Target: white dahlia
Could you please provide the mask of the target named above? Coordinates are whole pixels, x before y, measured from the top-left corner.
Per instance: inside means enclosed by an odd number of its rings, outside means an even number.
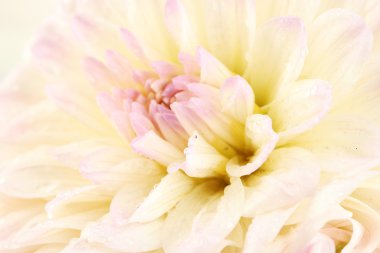
[[[27,59],[0,88],[0,253],[107,253],[130,252],[201,253],[333,253],[380,253],[380,0],[374,0],[129,0],[60,0],[54,15],[48,20],[31,45]]]

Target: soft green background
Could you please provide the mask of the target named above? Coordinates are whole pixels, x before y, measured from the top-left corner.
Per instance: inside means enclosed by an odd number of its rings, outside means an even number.
[[[25,51],[25,47],[30,41],[36,31],[46,17],[52,12],[55,0],[0,0],[0,81],[13,69],[22,58]]]

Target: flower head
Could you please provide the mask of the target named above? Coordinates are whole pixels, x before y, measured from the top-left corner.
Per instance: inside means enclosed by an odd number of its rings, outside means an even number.
[[[0,198],[0,248],[2,252],[57,252],[66,253],[93,252],[97,253],[128,252],[206,253],[219,252],[374,252],[380,249],[380,211],[378,203],[380,152],[379,103],[380,68],[379,53],[380,2],[376,0],[360,2],[333,1],[218,1],[170,0],[164,1],[70,0],[59,2],[57,14],[47,22],[30,47],[31,56],[6,82],[0,92],[1,127]]]

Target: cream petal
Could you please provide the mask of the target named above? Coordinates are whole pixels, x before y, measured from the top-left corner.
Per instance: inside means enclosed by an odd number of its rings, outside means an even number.
[[[40,147],[20,155],[18,157],[2,167],[0,174],[1,179],[0,186],[0,192],[16,197],[27,198],[47,198],[55,195],[60,191],[69,189],[73,187],[79,186],[87,182],[80,175],[77,170],[75,170],[65,167],[50,157],[49,152],[46,147]]]
[[[103,20],[97,19],[91,16],[81,15],[77,15],[72,18],[71,23],[72,29],[75,34],[77,38],[76,43],[80,43],[82,47],[86,54],[94,56],[97,58],[102,59],[104,56],[104,52],[109,49],[114,49],[128,56],[132,55],[125,47],[123,42],[119,34],[118,27],[114,24],[107,22]]]
[[[279,90],[286,90],[288,84],[296,80],[301,72],[307,50],[306,39],[306,32],[303,24],[300,19],[293,17],[280,17],[271,20],[259,28],[257,32],[252,50],[247,54],[248,65],[245,71],[244,76],[252,86],[255,94],[258,105],[264,105],[268,103],[272,100]]]
[[[254,99],[254,95],[252,89],[245,79],[244,79],[239,76],[235,76],[227,79],[224,83],[221,88],[221,97],[222,111],[227,113],[239,122],[244,124],[248,116],[252,114],[254,109],[255,104]]]
[[[163,245],[164,251],[168,253],[187,252],[219,252],[226,246],[225,238],[234,228],[239,221],[244,201],[244,192],[243,187],[239,179],[233,179],[230,185],[225,188],[224,195],[218,190],[220,186],[218,182],[214,181],[205,182],[199,186],[180,202],[174,210],[170,212],[163,229]],[[175,233],[176,237],[172,237]]]
[[[155,53],[148,55],[150,60],[175,60],[177,55],[177,47],[171,37],[168,30],[165,25],[164,18],[164,11],[165,1],[163,0],[152,2],[148,0],[137,1],[131,0],[126,0],[125,5],[126,15],[129,29],[138,37],[139,41],[144,41],[146,44],[144,49],[149,47]],[[152,38],[156,38],[153,41]]]
[[[271,119],[265,115],[255,114],[248,117],[246,121],[246,126],[245,133],[247,138],[246,143],[248,150],[252,151],[253,149],[254,154],[250,157],[248,163],[242,166],[238,156],[236,156],[230,160],[227,164],[226,170],[230,176],[238,177],[248,175],[252,173],[258,169],[264,163],[275,147],[278,139],[278,135],[273,131]]]
[[[311,151],[316,156],[321,167],[325,171],[340,173],[349,173],[355,171],[361,171],[372,168],[380,162],[379,158],[380,154],[378,148],[380,144],[380,135],[379,128],[371,122],[357,116],[356,115],[344,115],[332,116],[327,118],[312,130],[299,136],[292,140],[290,145],[294,145],[302,147]]]
[[[236,121],[220,112],[219,108],[204,98],[200,98],[192,97],[186,104],[209,128],[216,136],[236,149],[241,149],[242,143],[244,139],[243,132],[244,126]]]
[[[342,253],[348,253],[373,252],[380,244],[380,217],[379,213],[372,209],[361,201],[351,198],[347,198],[342,204],[346,209],[350,210],[353,214],[353,219],[357,221],[362,227],[358,226],[353,226],[353,232],[351,240],[342,250]],[[355,238],[356,229],[363,230],[359,233],[363,233],[358,237],[360,238]]]
[[[341,220],[348,219],[352,214],[348,211],[343,208],[335,202],[331,205],[328,206],[323,203],[319,202],[318,205],[320,206],[324,206],[325,210],[320,213],[315,213],[309,216],[302,221],[292,229],[282,236],[276,240],[271,246],[278,251],[271,251],[274,252],[302,252],[302,251],[318,233],[323,226],[329,222],[335,220]]]
[[[301,18],[306,24],[312,21],[315,15],[317,14],[320,0],[289,0],[285,1],[279,0],[255,0],[256,6],[257,23],[261,24],[274,17],[279,16],[295,16]]]
[[[364,64],[364,68],[359,79],[353,88],[345,99],[334,107],[333,108],[332,112],[337,114],[346,113],[353,113],[361,116],[366,118],[370,120],[374,120],[380,124],[380,114],[378,111],[379,107],[377,106],[380,101],[380,57],[374,57]]]
[[[100,243],[113,250],[125,252],[144,252],[152,250],[159,249],[161,246],[162,227],[164,222],[163,218],[158,219],[148,223],[131,223],[119,226],[111,221],[113,220],[106,216],[99,222],[90,224],[82,231],[81,237],[91,243]]]
[[[266,212],[293,205],[315,192],[319,182],[319,176],[320,169],[316,160],[311,153],[303,149],[297,148],[281,148],[274,151],[258,172],[260,174],[254,174],[248,177],[247,181],[246,194],[247,200],[244,209],[244,216],[251,217]]]
[[[95,163],[88,163],[81,167],[81,172],[83,176],[97,184],[102,184],[106,186],[118,188],[127,182],[134,180],[144,180],[144,177],[148,177],[153,178],[160,177],[164,174],[164,169],[160,165],[154,161],[150,160],[146,158],[138,157],[134,158],[126,159],[116,164],[102,163],[101,156],[99,160],[93,159],[91,160]],[[97,160],[100,163],[96,163]]]
[[[317,233],[314,237],[306,247],[299,252],[302,253],[334,253],[336,252],[335,245],[334,241],[329,237],[321,233]]]
[[[164,177],[161,181],[149,194],[142,203],[132,215],[130,218],[130,222],[148,222],[153,220],[159,217],[167,212],[171,209],[189,192],[193,189],[194,185],[193,180],[185,175],[181,172],[174,172]]]
[[[221,154],[200,135],[196,131],[189,139],[188,143],[188,147],[184,151],[185,157],[185,161],[183,167],[181,167],[186,173],[188,175],[192,177],[212,177],[219,176],[224,173],[223,169],[224,170],[227,159]]]
[[[138,208],[142,204],[144,200],[149,194],[157,183],[159,182],[159,178],[155,178],[143,179],[139,181],[132,181],[127,184],[118,191],[113,198],[111,203],[109,216],[110,216],[115,224],[120,226],[130,223],[130,217]]]
[[[222,2],[217,0],[209,0],[204,2],[205,13],[208,13],[205,17],[205,31],[209,49],[211,53],[219,59],[234,72],[241,73],[245,66],[245,54],[249,47],[253,41],[255,26],[255,4],[253,0],[237,1],[226,1]]]
[[[51,200],[46,204],[45,208],[48,218],[57,218],[66,216],[98,208],[102,208],[107,207],[107,205],[110,201],[112,197],[113,191],[105,187],[93,185],[87,185],[64,191],[59,193]]]
[[[47,96],[57,105],[62,109],[69,114],[73,116],[86,125],[91,128],[102,133],[109,133],[110,131],[108,123],[104,117],[97,108],[95,101],[86,96],[76,92],[70,90],[66,87],[58,85],[49,85],[46,89]]]
[[[198,54],[200,66],[200,71],[201,83],[203,83],[218,87],[222,86],[226,78],[230,77],[232,75],[231,73],[223,63],[221,62],[210,53],[206,50],[202,48],[198,48]]]
[[[365,62],[370,54],[372,46],[372,34],[362,19],[354,13],[347,10],[339,9],[333,9],[322,14],[314,21],[310,30],[309,53],[306,59],[304,68],[301,76],[304,78],[316,78],[326,80],[332,84],[334,93],[334,98],[343,96],[347,93],[358,78],[364,62]]]
[[[247,231],[244,245],[243,249],[243,253],[248,253],[252,252],[259,253],[263,253],[268,252],[268,247],[278,234],[284,225],[286,221],[294,210],[294,207],[290,207],[276,210],[263,214],[255,216]]]
[[[332,98],[331,89],[327,82],[322,80],[303,80],[295,83],[284,93],[275,99],[272,103],[268,105],[267,112],[273,121],[273,127],[279,135],[282,140],[295,135],[301,133],[310,129],[320,122],[330,108]]]
[[[165,19],[166,25],[172,36],[175,40],[181,51],[193,54],[196,50],[199,45],[205,45],[206,39],[204,35],[204,29],[202,26],[200,21],[196,20],[191,20],[195,17],[202,18],[198,15],[196,16],[190,15],[196,12],[202,11],[204,10],[196,7],[201,7],[198,1],[193,1],[186,5],[186,1],[176,0],[167,0],[165,8]]]
[[[86,73],[90,82],[97,91],[109,91],[111,88],[116,87],[124,87],[121,83],[113,73],[100,61],[92,57],[86,57],[83,61],[83,66]]]
[[[55,145],[77,140],[90,139],[100,135],[92,128],[87,127],[73,118],[69,115],[63,113],[60,109],[53,105],[48,101],[43,101],[28,108],[22,113],[11,119],[0,132],[1,143],[9,148],[11,147],[20,148],[26,148],[21,152],[25,152],[29,149],[42,144],[47,145]]]
[[[132,147],[136,152],[156,161],[163,165],[168,165],[173,162],[183,159],[183,155],[177,147],[170,143],[166,141],[160,137],[151,130],[144,135],[133,140],[132,144],[131,142]]]
[[[56,146],[50,149],[50,154],[51,154],[62,163],[70,167],[76,168],[80,167],[81,163],[83,159],[89,158],[93,152],[98,152],[99,156],[99,150],[103,150],[107,151],[112,148],[117,149],[116,146],[122,150],[124,158],[132,156],[132,154],[129,154],[133,151],[127,149],[127,148],[123,149],[118,142],[113,139],[89,139],[91,140],[78,141],[76,142],[66,143],[62,145]],[[116,157],[120,158],[120,154]],[[103,154],[107,152],[103,152]],[[110,152],[107,153],[110,154]]]
[[[107,248],[102,245],[98,243],[90,243],[85,240],[81,239],[72,239],[69,244],[65,246],[65,248],[61,251],[58,252],[61,253],[118,253],[118,252]]]
[[[217,136],[215,132],[211,130],[207,123],[209,115],[204,114],[202,119],[199,114],[198,116],[198,111],[196,111],[186,102],[176,102],[171,105],[171,109],[175,114],[178,120],[181,124],[189,136],[192,136],[194,132],[197,132],[203,136],[210,144],[216,148],[223,154],[227,153],[230,154],[234,154],[233,148],[223,140]],[[219,129],[224,130],[222,127],[217,124],[219,122],[209,122]],[[224,133],[227,133],[228,137],[232,137],[229,132],[224,131]],[[197,107],[203,110],[202,106],[198,105]]]

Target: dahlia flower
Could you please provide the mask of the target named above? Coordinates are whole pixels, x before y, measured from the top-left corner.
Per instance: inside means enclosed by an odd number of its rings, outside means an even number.
[[[63,0],[58,2],[56,12],[46,23],[31,44],[26,59],[1,85],[0,96],[0,253],[107,253],[130,252],[201,253],[281,253],[380,252],[380,0],[331,1],[327,0],[123,0]]]

